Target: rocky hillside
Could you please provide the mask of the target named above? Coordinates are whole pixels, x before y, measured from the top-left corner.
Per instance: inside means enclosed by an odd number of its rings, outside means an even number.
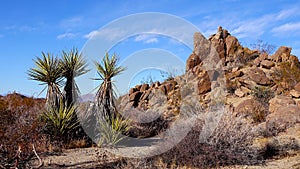
[[[283,46],[279,47],[274,54],[270,54],[263,50],[252,50],[241,45],[236,37],[232,36],[229,32],[221,27],[219,27],[217,33],[207,39],[199,33],[195,33],[194,38],[194,48],[193,52],[186,61],[186,74],[173,78],[161,83],[157,82],[153,84],[142,84],[130,89],[129,93],[121,98],[120,107],[122,111],[127,112],[137,119],[152,114],[159,114],[159,119],[163,121],[167,121],[168,125],[182,115],[188,112],[185,106],[189,106],[189,112],[196,114],[198,119],[203,124],[202,131],[206,128],[210,132],[205,138],[209,140],[221,136],[216,133],[229,132],[230,127],[237,127],[239,131],[231,131],[240,137],[241,132],[247,132],[243,134],[254,136],[243,141],[250,143],[247,145],[257,152],[268,152],[274,155],[283,154],[293,151],[299,152],[300,142],[300,64],[298,58],[291,54],[291,48]],[[243,127],[248,126],[251,130],[243,131],[241,127],[231,126],[232,120],[237,120]],[[216,107],[224,107],[223,112],[219,116],[214,113]],[[209,127],[208,117],[216,120],[212,120],[216,126],[211,129]],[[150,132],[143,131],[145,137],[151,136]],[[229,115],[224,112],[229,112]]]

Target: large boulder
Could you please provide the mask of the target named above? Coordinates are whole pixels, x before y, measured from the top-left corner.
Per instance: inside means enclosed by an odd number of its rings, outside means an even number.
[[[200,59],[199,55],[197,55],[193,52],[188,58],[186,64],[186,71],[188,71],[192,69],[201,63],[201,59]]]
[[[290,59],[291,48],[284,46],[282,46],[275,52],[276,53],[271,56],[270,57],[271,60],[277,62],[282,62],[289,61]]]
[[[298,106],[294,105],[289,105],[287,106],[283,106],[279,108],[273,113],[269,114],[266,119],[266,123],[267,129],[270,134],[276,135],[279,133],[284,131],[289,128],[294,126],[296,123],[300,123],[300,109]]]
[[[255,82],[256,84],[263,85],[268,85],[272,82],[270,80],[266,75],[264,71],[256,67],[252,67],[252,68],[248,70],[245,74],[248,74],[249,78]]]
[[[208,74],[207,71],[202,71],[199,75],[198,79],[199,78],[197,85],[198,87],[198,93],[199,95],[204,94],[210,91],[211,91],[211,82]]]
[[[295,103],[295,102],[291,97],[285,96],[277,96],[279,95],[276,96],[269,101],[269,110],[272,114],[273,113],[281,107],[286,107],[290,105],[294,105]]]

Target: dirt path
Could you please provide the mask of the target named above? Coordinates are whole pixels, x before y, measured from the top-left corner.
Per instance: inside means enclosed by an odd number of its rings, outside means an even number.
[[[41,157],[44,162],[44,164],[42,168],[46,169],[55,168],[86,168],[84,169],[91,168],[107,168],[114,165],[114,163],[118,161],[121,157],[118,157],[110,152],[116,151],[113,153],[138,153],[136,152],[142,153],[150,150],[146,150],[152,147],[143,146],[139,147],[133,146],[131,147],[126,147],[115,149],[113,151],[101,148],[95,148],[97,147],[89,148],[81,148],[75,149],[63,150],[63,152],[59,154],[45,155],[41,155]],[[242,165],[222,167],[222,169],[300,169],[300,151],[296,155],[287,157],[280,159],[273,159],[266,162],[264,166],[250,166]],[[32,166],[36,166],[38,162],[37,160],[33,160]]]

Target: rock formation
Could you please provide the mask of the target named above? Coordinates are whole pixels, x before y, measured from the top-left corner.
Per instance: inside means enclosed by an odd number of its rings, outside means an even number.
[[[298,58],[291,54],[291,48],[282,46],[273,54],[266,53],[258,50],[251,50],[241,45],[236,37],[232,36],[229,32],[221,27],[219,27],[217,33],[213,35],[206,40],[200,33],[195,33],[194,38],[194,49],[192,53],[188,58],[186,62],[186,73],[171,80],[160,83],[138,85],[130,90],[128,95],[121,97],[122,101],[121,109],[131,108],[140,109],[147,113],[148,110],[162,112],[162,117],[166,120],[173,119],[180,114],[183,113],[181,107],[187,103],[193,104],[194,103],[200,104],[206,113],[214,106],[221,104],[225,104],[231,108],[232,113],[247,120],[245,121],[264,134],[256,137],[272,137],[272,139],[278,139],[292,142],[296,139],[298,148],[300,147],[300,135],[294,135],[287,131],[299,128],[300,122],[300,64]],[[222,92],[222,86],[226,89],[224,98],[219,97]],[[217,56],[212,59],[207,58],[210,55]],[[258,150],[263,147],[254,144]],[[157,92],[164,97],[156,97]],[[216,65],[206,65],[211,62]],[[283,146],[278,143],[277,147]]]

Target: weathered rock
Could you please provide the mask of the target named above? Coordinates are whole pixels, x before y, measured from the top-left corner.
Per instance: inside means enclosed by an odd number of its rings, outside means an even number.
[[[280,132],[282,132],[286,130],[288,128],[293,127],[296,123],[300,123],[300,108],[295,105],[289,105],[287,106],[283,106],[279,108],[273,113],[269,114],[266,119],[266,124],[268,132],[272,134],[276,135]]]
[[[200,57],[193,52],[189,57],[187,60],[186,65],[186,71],[188,71],[192,69],[201,63],[201,61]]]
[[[248,74],[248,75],[252,81],[253,80],[256,83],[260,85],[267,85],[271,83],[270,79],[267,77],[264,71],[256,67],[254,67],[250,69],[244,74]]]
[[[134,93],[130,95],[129,100],[134,102],[138,102],[142,94],[142,92],[138,91],[134,92]]]
[[[281,46],[275,53],[274,55],[270,56],[270,59],[273,61],[278,62],[282,62],[289,61],[290,59],[291,48],[285,46]]]
[[[149,89],[149,84],[142,84],[141,88],[140,89],[141,92],[143,92]]]
[[[272,114],[273,113],[281,107],[286,107],[290,105],[294,105],[295,103],[295,102],[291,97],[283,96],[275,96],[274,98],[269,101],[269,110]]]
[[[300,91],[292,90],[290,91],[290,95],[294,98],[300,98]]]
[[[131,88],[129,91],[129,95],[130,95],[137,91],[137,89],[135,88]]]
[[[263,108],[262,104],[253,98],[249,98],[251,99],[247,99],[238,104],[236,108],[235,107],[235,112],[238,114],[251,114],[254,110],[255,109],[260,108],[258,109],[263,109]]]
[[[300,92],[300,82],[298,83],[294,86],[294,88],[295,90]]]
[[[239,46],[239,43],[236,37],[232,36],[228,36],[226,39],[226,50],[227,48],[226,56],[230,56],[229,57],[234,55],[235,51],[236,53],[237,46]]]
[[[140,98],[142,98],[139,100],[148,100],[151,93],[151,90],[148,90],[146,91],[142,94]]]
[[[176,85],[177,85],[177,82],[173,80],[170,80],[172,81],[168,81],[165,85],[164,83],[166,89],[166,93],[169,93],[170,91],[174,90]]]
[[[198,78],[199,78],[198,82],[197,86],[198,84],[198,94],[201,95],[199,94],[204,94],[210,91],[211,91],[211,83],[208,73],[206,71],[202,71],[199,75]]]
[[[275,66],[275,63],[271,61],[265,60],[264,59],[261,63],[261,65],[264,69],[265,68],[269,69]]]
[[[237,77],[240,77],[244,75],[245,74],[241,71],[235,71],[231,73],[229,73],[226,75],[229,80],[231,80]]]
[[[240,86],[242,87],[235,90],[235,95],[237,95],[239,97],[243,97],[247,95],[252,91],[247,88],[242,86]]]
[[[135,90],[138,91],[140,90],[142,85],[137,85],[133,88],[137,89]]]

